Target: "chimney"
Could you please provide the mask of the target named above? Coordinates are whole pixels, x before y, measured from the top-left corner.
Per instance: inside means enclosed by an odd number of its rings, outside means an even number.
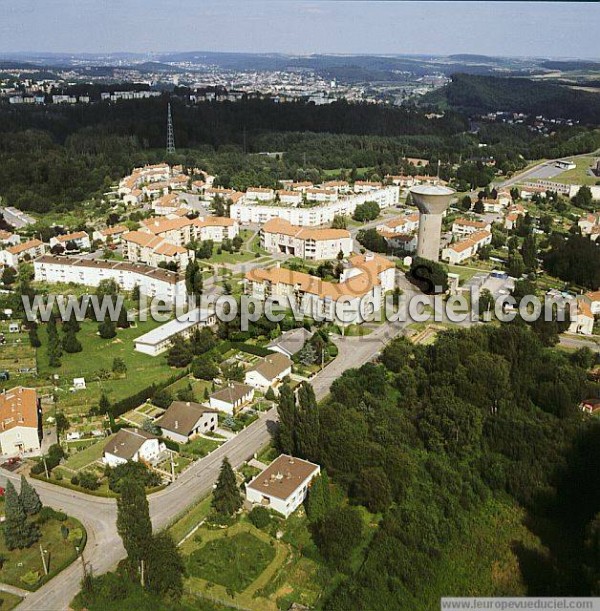
[[[174,427],[177,431],[178,427],[178,421],[176,420],[174,424]]]

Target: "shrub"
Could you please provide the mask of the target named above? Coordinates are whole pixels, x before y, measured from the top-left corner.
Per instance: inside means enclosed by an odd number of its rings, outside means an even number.
[[[29,571],[21,576],[20,580],[26,585],[31,587],[38,583],[40,579],[40,573],[37,571]]]
[[[90,490],[95,490],[99,488],[100,484],[98,479],[95,474],[89,471],[85,471],[80,474],[79,481],[79,485],[84,488]]]
[[[54,520],[63,521],[67,519],[67,515],[61,511],[57,511],[50,507],[44,505],[38,514],[37,519],[38,524],[44,524],[50,520]]]
[[[257,506],[252,509],[249,514],[248,517],[250,521],[256,528],[263,529],[267,527],[270,524],[271,518],[269,511],[265,507]]]

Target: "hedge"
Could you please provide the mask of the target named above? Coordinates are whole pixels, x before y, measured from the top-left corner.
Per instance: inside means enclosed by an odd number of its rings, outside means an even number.
[[[163,382],[157,384],[155,383],[122,400],[115,403],[111,406],[109,412],[112,417],[115,418],[137,407],[153,397],[158,391],[162,390],[186,376],[191,369],[185,368],[173,375]]]

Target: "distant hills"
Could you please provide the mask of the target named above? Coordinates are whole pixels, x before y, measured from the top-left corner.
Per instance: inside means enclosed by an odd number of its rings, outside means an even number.
[[[471,114],[498,111],[520,112],[535,115],[543,115],[550,118],[569,118],[578,120],[584,123],[600,125],[600,94],[574,89],[562,84],[534,81],[523,78],[508,78],[462,74],[455,74],[448,85],[422,98],[421,103],[464,111]]]

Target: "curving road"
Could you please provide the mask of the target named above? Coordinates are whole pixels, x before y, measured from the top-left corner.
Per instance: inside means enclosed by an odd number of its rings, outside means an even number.
[[[167,526],[210,491],[217,478],[222,460],[226,455],[234,466],[239,466],[270,441],[271,432],[276,425],[277,412],[274,408],[262,414],[260,418],[210,454],[195,463],[171,485],[149,497],[150,512],[154,528],[159,529]],[[116,502],[112,499],[101,498],[72,491],[38,480],[30,480],[38,491],[44,504],[60,510],[80,520],[87,529],[88,540],[83,557],[96,575],[111,570],[126,554],[116,530]],[[333,381],[348,369],[358,367],[375,357],[389,340],[400,333],[408,323],[382,323],[369,336],[334,339],[339,349],[338,357],[311,380],[318,400],[326,396]],[[28,595],[17,609],[30,610],[58,610],[67,609],[70,602],[79,590],[82,576],[82,563],[77,561],[35,592]],[[0,469],[0,480],[12,479],[18,486],[19,477]]]

